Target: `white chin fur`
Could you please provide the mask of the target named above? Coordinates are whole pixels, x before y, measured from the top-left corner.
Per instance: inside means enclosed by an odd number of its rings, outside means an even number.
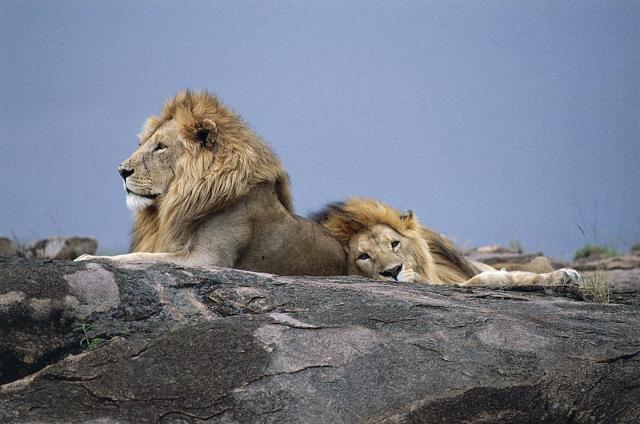
[[[131,193],[127,193],[126,202],[128,208],[132,211],[140,211],[152,205],[154,200]]]

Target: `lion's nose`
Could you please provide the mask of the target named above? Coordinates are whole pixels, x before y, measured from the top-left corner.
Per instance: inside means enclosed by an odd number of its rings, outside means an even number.
[[[385,270],[379,273],[382,275],[382,276],[392,278],[397,280],[397,277],[401,271],[403,266],[404,265],[400,264],[396,266]]]
[[[126,178],[134,173],[134,170],[126,168],[120,167],[119,167],[118,171],[122,178],[126,181]]]

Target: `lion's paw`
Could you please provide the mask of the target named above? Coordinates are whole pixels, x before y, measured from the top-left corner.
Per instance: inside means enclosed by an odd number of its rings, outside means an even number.
[[[557,285],[570,285],[577,286],[582,283],[582,278],[581,274],[577,271],[571,268],[562,268],[562,269],[555,271],[551,273],[552,281],[554,283]]]
[[[419,275],[412,269],[404,269],[398,274],[397,278],[397,282],[415,282],[419,280]]]

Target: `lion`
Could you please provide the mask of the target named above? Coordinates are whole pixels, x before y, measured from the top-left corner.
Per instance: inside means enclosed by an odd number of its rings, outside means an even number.
[[[467,260],[451,241],[435,231],[422,225],[412,212],[402,213],[379,201],[355,197],[346,201],[328,205],[325,209],[310,217],[321,224],[335,237],[340,241],[347,253],[347,273],[385,281],[420,282],[431,284],[457,284],[464,286],[550,285],[577,284],[580,280],[580,275],[577,271],[567,268],[540,274],[530,272],[498,270],[488,265]]]
[[[340,243],[318,224],[294,214],[290,184],[287,172],[274,152],[236,115],[210,93],[186,91],[179,93],[165,104],[159,117],[150,117],[143,128],[137,150],[118,167],[123,180],[127,205],[135,214],[130,253],[111,257],[81,256],[78,260],[103,258],[121,262],[169,262],[189,266],[217,266],[286,275],[337,275],[346,273],[346,255]]]

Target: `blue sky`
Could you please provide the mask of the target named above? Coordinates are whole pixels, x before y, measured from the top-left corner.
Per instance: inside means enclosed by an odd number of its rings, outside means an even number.
[[[305,215],[329,202],[355,195],[375,197],[402,209],[413,209],[424,223],[443,232],[463,246],[520,241],[525,249],[566,258],[587,241],[607,242],[623,250],[640,237],[640,1],[419,1],[415,2],[325,1],[202,2],[136,1],[1,1],[0,11],[0,236],[14,233],[23,241],[54,235],[90,235],[98,238],[102,252],[125,250],[132,221],[116,168],[136,147],[136,135],[148,115],[158,113],[163,102],[182,88],[209,89],[235,110],[277,151],[291,175],[297,212]]]

